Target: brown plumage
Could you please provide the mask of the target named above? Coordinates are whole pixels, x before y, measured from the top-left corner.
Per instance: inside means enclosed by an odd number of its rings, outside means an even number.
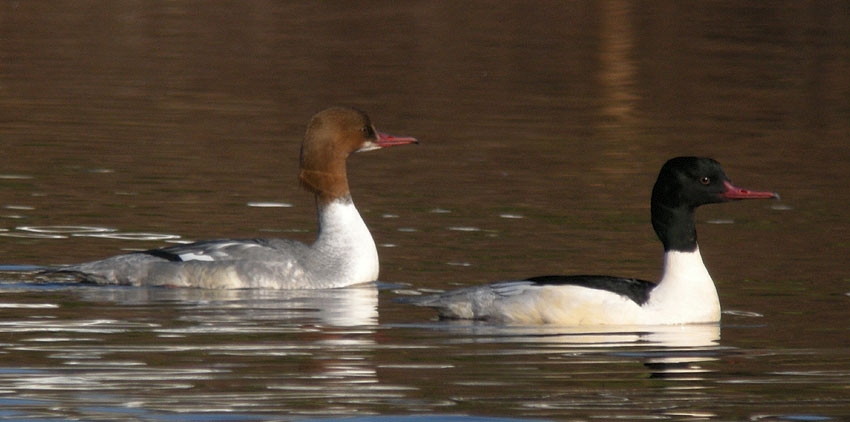
[[[356,109],[344,107],[333,107],[322,111],[313,116],[308,125],[300,155],[300,183],[306,189],[316,194],[319,201],[323,203],[349,194],[349,189],[346,172],[346,159],[351,153],[361,150],[375,149],[381,147],[379,135],[366,114]]]

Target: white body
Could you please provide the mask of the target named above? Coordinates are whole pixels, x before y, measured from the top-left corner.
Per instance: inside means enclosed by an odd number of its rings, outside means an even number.
[[[295,241],[281,239],[249,240],[220,240],[165,248],[183,261],[171,261],[143,253],[121,255],[98,261],[61,268],[66,272],[83,273],[92,281],[102,284],[193,287],[226,289],[245,288],[302,289],[337,288],[376,280],[379,272],[378,256],[375,244],[368,229],[350,198],[346,197],[331,202],[319,209],[319,235],[310,247]]]
[[[526,281],[512,281],[468,288],[423,298],[412,299],[411,303],[437,308],[445,318],[480,319],[513,324],[600,325],[665,324],[704,323],[720,321],[720,306],[716,289],[697,248],[694,252],[669,251],[665,253],[663,275],[657,286],[651,290],[648,301],[641,305],[627,297],[609,291],[574,285],[549,285]]]

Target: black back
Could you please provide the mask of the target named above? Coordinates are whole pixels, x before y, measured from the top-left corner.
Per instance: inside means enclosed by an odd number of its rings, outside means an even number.
[[[140,254],[149,255],[169,261],[174,262],[181,262],[183,261],[179,254],[164,248],[159,249],[153,249],[144,251],[134,252]]]
[[[648,281],[631,278],[627,278],[599,275],[575,275],[571,276],[557,275],[548,275],[529,278],[525,281],[530,281],[542,286],[547,285],[573,285],[588,288],[608,291],[628,298],[639,305],[642,305],[647,302],[650,292],[657,284]]]

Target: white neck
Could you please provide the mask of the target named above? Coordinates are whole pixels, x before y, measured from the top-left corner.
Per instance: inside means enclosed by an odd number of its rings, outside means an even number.
[[[350,195],[332,201],[319,207],[319,231],[317,239],[311,247],[315,251],[310,261],[314,273],[322,280],[316,280],[317,284],[329,287],[339,287],[377,280],[379,270],[379,264],[376,246],[368,229],[351,200]]]
[[[658,319],[658,322],[675,323],[715,322],[720,320],[720,304],[715,285],[706,268],[697,247],[693,252],[687,252],[671,250],[665,253],[663,272],[661,280],[651,293],[649,300],[644,306],[649,313],[650,319]]]

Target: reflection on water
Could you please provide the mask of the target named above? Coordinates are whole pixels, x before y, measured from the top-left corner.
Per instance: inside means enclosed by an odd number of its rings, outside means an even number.
[[[18,298],[14,309],[0,306],[5,313],[0,330],[6,340],[0,347],[0,386],[16,398],[5,402],[15,417],[26,418],[78,414],[117,417],[129,411],[148,418],[165,409],[205,418],[224,413],[285,411],[298,414],[347,415],[367,409],[374,411],[460,411],[480,400],[494,400],[506,385],[527,383],[539,375],[555,382],[593,373],[568,369],[590,365],[644,363],[644,369],[632,368],[634,380],[663,377],[697,383],[707,371],[698,365],[718,359],[724,352],[718,345],[720,329],[715,325],[667,327],[606,327],[592,330],[568,327],[507,327],[478,324],[378,324],[378,289],[373,285],[325,291],[285,291],[115,288],[102,286],[28,285],[16,283],[0,285],[0,298]],[[425,395],[435,375],[446,385],[468,391],[457,398],[441,399]],[[65,393],[85,391],[85,403],[76,403]],[[473,364],[477,360],[492,372],[482,378]]]
[[[411,322],[410,308],[378,299],[383,293],[374,285],[322,291],[219,290],[115,287],[54,284],[25,284],[10,281],[0,285],[0,389],[10,395],[3,403],[13,419],[69,416],[120,418],[129,412],[141,418],[161,418],[164,412],[178,412],[193,420],[213,420],[278,414],[331,417],[371,414],[515,414],[534,419],[563,419],[557,415],[575,414],[607,419],[653,414],[662,417],[726,415],[712,410],[719,396],[745,394],[748,401],[766,397],[764,393],[736,391],[740,386],[769,383],[778,387],[787,379],[803,388],[824,383],[846,384],[846,372],[794,370],[796,352],[743,350],[723,344],[719,325],[612,327],[500,326],[476,322]],[[793,361],[770,369],[762,376],[736,373],[739,366],[750,367],[777,354]],[[731,332],[756,329],[747,323],[753,316],[731,314]]]
[[[517,341],[533,343],[537,342],[563,345],[568,347],[579,346],[599,347],[641,345],[668,348],[684,347],[707,348],[718,345],[720,338],[720,327],[715,324],[698,324],[663,326],[609,326],[587,327],[580,326],[572,327],[548,326],[503,326],[464,321],[448,321],[444,323],[429,325],[418,325],[422,327],[463,333],[477,341],[492,343],[504,342],[508,343]]]
[[[517,356],[540,353],[558,353],[571,354],[592,353],[601,350],[616,356],[625,356],[641,360],[651,371],[653,377],[687,374],[695,375],[708,371],[698,366],[699,362],[715,361],[723,349],[719,347],[720,327],[715,324],[701,324],[666,326],[610,326],[588,327],[524,326],[496,326],[464,321],[455,321],[444,324],[422,325],[417,327],[451,331],[456,336],[448,344],[484,343],[491,344],[522,344],[526,347],[538,343],[542,348],[519,351],[508,349],[501,350],[496,353]]]
[[[376,325],[378,321],[378,289],[373,283],[349,288],[313,291],[307,290],[280,291],[247,289],[243,290],[170,289],[102,289],[94,287],[85,290],[82,296],[83,300],[113,302],[121,304],[181,303],[185,306],[205,305],[220,311],[213,313],[205,313],[200,323],[213,331],[221,332],[229,330],[227,321],[252,321],[263,320],[296,323],[304,319],[327,326],[353,327],[360,326],[368,327]],[[244,327],[233,327],[232,329],[244,332]]]
[[[35,290],[32,285],[8,284],[0,286],[0,298],[22,295],[43,301],[19,304],[14,308],[30,312],[17,318],[3,318],[0,330],[9,341],[1,346],[7,363],[15,363],[0,370],[0,385],[20,397],[39,397],[36,402],[7,403],[11,409],[41,408],[44,403],[87,414],[92,406],[102,406],[106,415],[118,416],[127,406],[154,411],[163,407],[182,412],[231,412],[244,407],[260,411],[279,405],[276,401],[323,400],[356,396],[356,402],[398,396],[397,388],[379,387],[375,367],[368,354],[375,348],[378,291],[375,285],[323,291],[290,291],[105,288],[98,286],[39,285]],[[87,404],[73,405],[56,393],[64,391],[88,391]],[[265,392],[243,396],[224,392],[241,384]],[[62,297],[70,290],[76,297],[77,304],[43,302],[48,298]],[[79,304],[99,304],[97,310],[66,312]],[[140,385],[144,386],[145,398],[135,395]],[[229,362],[220,364],[206,363],[218,360]],[[35,414],[17,413],[18,418]]]
[[[189,329],[200,330],[203,325],[213,332],[225,332],[244,328],[228,327],[228,321],[238,322],[263,320],[274,321],[284,321],[295,324],[304,319],[327,326],[374,326],[378,321],[378,289],[373,283],[349,288],[312,291],[308,290],[297,290],[287,291],[247,289],[243,290],[218,290],[167,288],[157,289],[143,289],[127,287],[109,287],[69,284],[0,284],[0,294],[38,291],[51,292],[71,290],[80,296],[81,300],[92,302],[109,302],[119,305],[141,305],[150,306],[158,304],[177,305],[191,309],[201,308],[205,310],[197,325]],[[36,323],[52,324],[50,320]],[[43,304],[47,306],[59,307],[53,304]]]
[[[0,1],[0,420],[283,420],[321,418],[364,420],[476,420],[487,416],[541,420],[842,420],[850,407],[850,338],[847,333],[849,239],[847,162],[850,158],[850,44],[850,17],[845,2],[560,2],[511,3],[434,1],[370,3],[347,2],[142,2],[118,0],[104,4],[59,0],[51,2]],[[348,164],[354,198],[379,247],[382,281],[421,292],[552,273],[602,273],[656,279],[661,251],[647,221],[649,190],[661,163],[675,155],[707,155],[719,160],[737,183],[780,191],[785,201],[701,209],[697,221],[705,261],[717,283],[724,310],[722,326],[585,328],[513,327],[434,322],[432,312],[395,305],[384,284],[323,292],[150,289],[35,283],[37,266],[78,262],[195,239],[282,236],[308,242],[315,236],[315,201],[297,186],[298,147],[309,115],[332,104],[354,105],[370,113],[378,127],[420,137],[420,148],[352,157]]]

